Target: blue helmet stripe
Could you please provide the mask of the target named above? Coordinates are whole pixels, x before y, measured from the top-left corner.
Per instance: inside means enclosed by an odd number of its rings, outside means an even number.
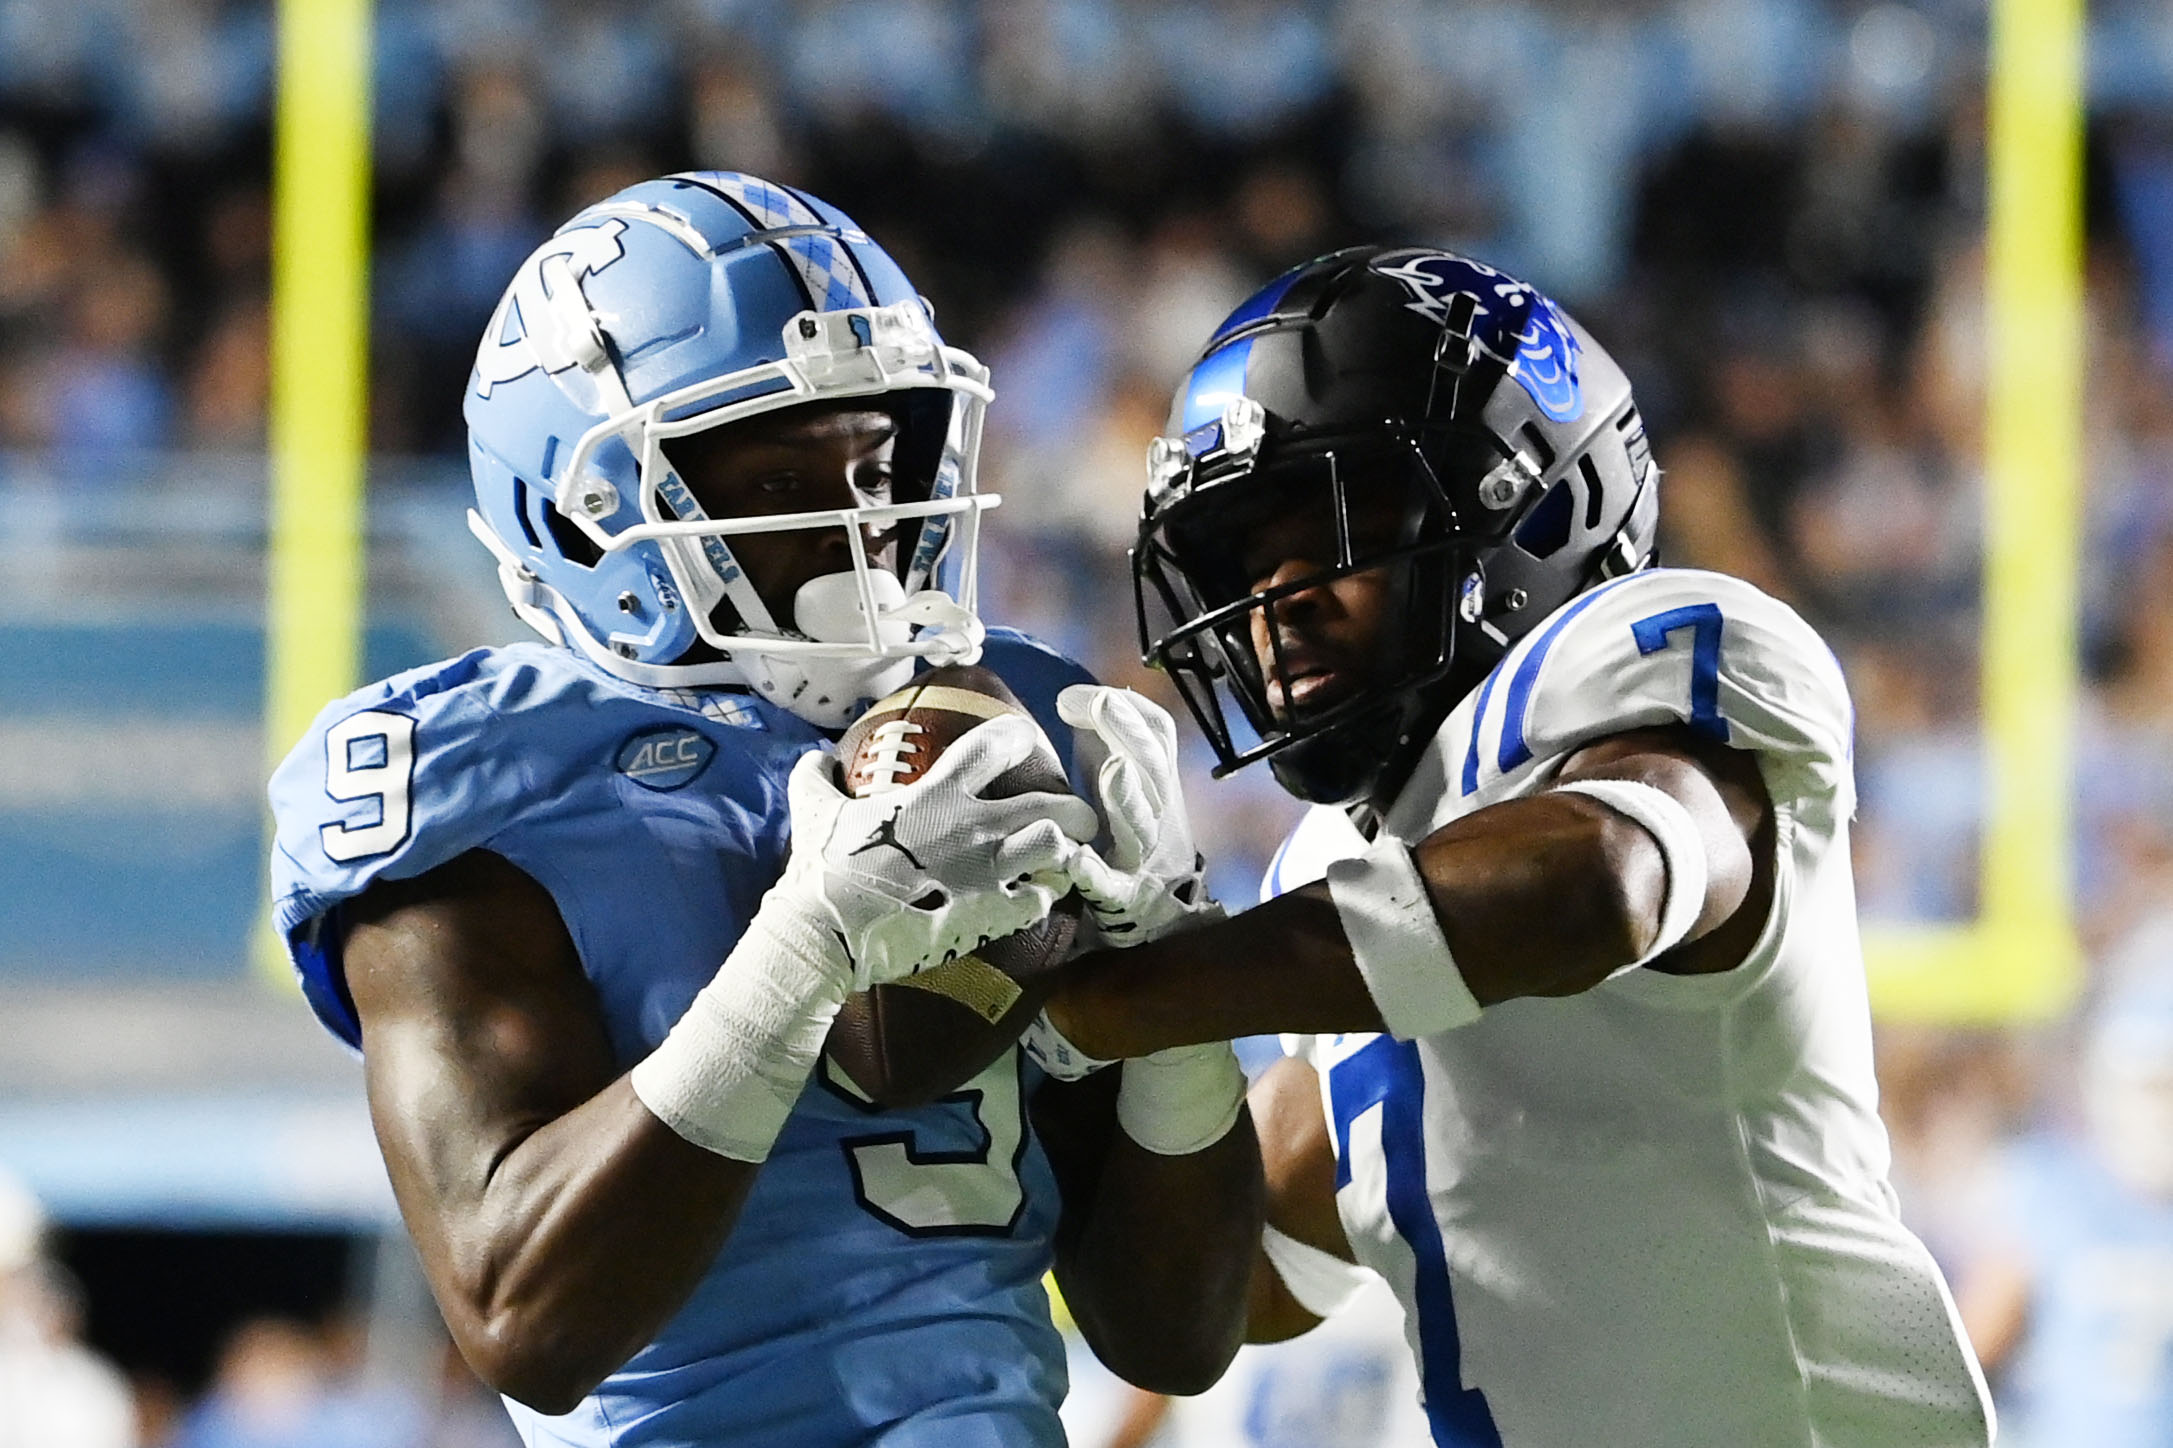
[[[830,311],[871,304],[868,286],[843,243],[833,235],[803,234],[785,238],[774,245],[792,267],[815,310]]]
[[[776,183],[777,189],[787,192],[816,217],[819,224],[835,227],[844,231],[858,232],[858,226],[839,208],[812,195],[803,189],[782,183]]]
[[[875,283],[854,247],[841,235],[835,247],[843,264],[857,280],[857,288],[862,300],[859,305],[873,306],[882,304]]]
[[[1227,317],[1215,332],[1214,339],[1219,339],[1235,330],[1257,321],[1271,314],[1294,284],[1298,276],[1306,268],[1300,267],[1287,272],[1256,292]]]
[[[1219,339],[1272,314],[1305,268],[1297,268],[1283,274],[1250,297],[1224,320],[1185,383],[1180,411],[1173,421],[1175,430],[1185,435],[1220,420],[1229,401],[1244,394],[1245,374],[1252,345],[1249,337],[1218,348]]]
[[[1211,353],[1194,368],[1185,385],[1177,430],[1185,434],[1220,420],[1227,405],[1232,399],[1244,395],[1245,373],[1253,343],[1247,337]]]

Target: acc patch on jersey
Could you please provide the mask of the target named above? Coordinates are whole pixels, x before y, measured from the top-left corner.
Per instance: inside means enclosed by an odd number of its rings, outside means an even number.
[[[615,758],[615,768],[633,782],[651,790],[664,791],[680,789],[698,776],[716,754],[716,744],[696,729],[677,726],[662,726],[641,730],[628,737],[620,747]]]

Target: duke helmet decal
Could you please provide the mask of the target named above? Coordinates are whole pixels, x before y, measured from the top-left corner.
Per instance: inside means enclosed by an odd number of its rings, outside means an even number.
[[[1374,270],[1403,284],[1412,297],[1406,307],[1433,322],[1444,321],[1452,297],[1470,295],[1478,305],[1472,335],[1486,353],[1507,366],[1509,373],[1549,418],[1570,422],[1583,410],[1577,370],[1580,345],[1553,302],[1529,286],[1480,262],[1447,253],[1425,253],[1390,263],[1376,263]]]
[[[697,777],[715,754],[716,744],[698,730],[675,725],[644,729],[628,737],[616,754],[615,767],[633,782],[651,790],[668,791],[683,787]]]

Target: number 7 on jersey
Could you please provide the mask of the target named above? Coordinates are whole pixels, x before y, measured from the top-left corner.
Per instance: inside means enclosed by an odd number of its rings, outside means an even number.
[[[1687,724],[1723,744],[1729,741],[1729,728],[1718,707],[1719,670],[1724,618],[1717,604],[1707,602],[1670,609],[1636,621],[1630,626],[1641,655],[1651,655],[1668,647],[1671,635],[1685,629],[1691,630],[1690,710]]]

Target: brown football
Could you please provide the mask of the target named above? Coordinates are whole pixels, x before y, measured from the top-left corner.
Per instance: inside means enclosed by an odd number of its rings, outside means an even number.
[[[1055,967],[1070,949],[1082,905],[1074,893],[1036,925],[982,946],[974,954],[847,998],[826,1041],[826,1052],[870,1101],[885,1108],[918,1106],[961,1086],[1018,1039],[1055,984]],[[915,781],[965,732],[998,715],[1027,711],[996,674],[976,666],[950,665],[924,672],[905,688],[878,702],[849,727],[837,745],[847,793],[861,797]],[[995,796],[1070,789],[1053,749],[1038,752],[999,777],[988,793]]]

